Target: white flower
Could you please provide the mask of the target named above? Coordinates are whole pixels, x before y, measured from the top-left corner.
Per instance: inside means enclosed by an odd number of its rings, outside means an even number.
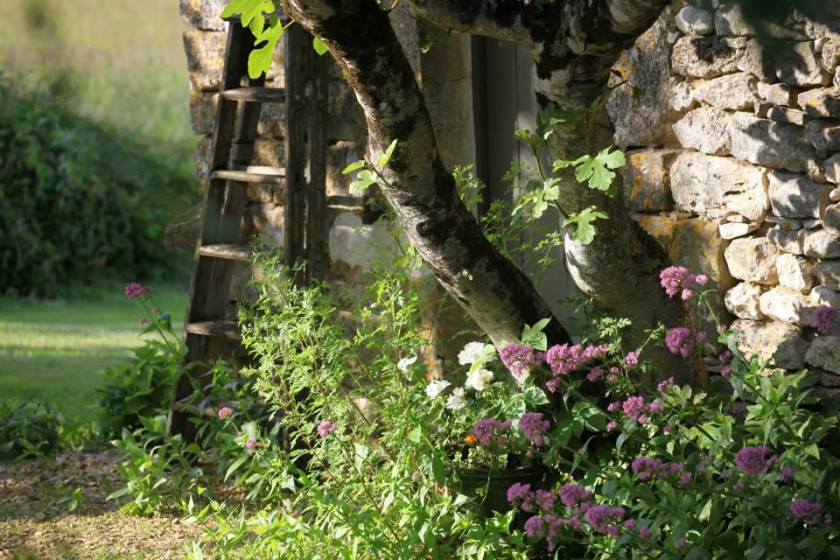
[[[458,356],[459,364],[464,365],[473,364],[482,359],[484,352],[485,344],[481,342],[471,342],[466,344]]]
[[[477,392],[481,392],[488,388],[489,385],[493,378],[493,372],[484,368],[480,368],[469,374],[464,385],[467,388],[475,390]]]
[[[398,370],[404,373],[407,372],[408,368],[417,361],[417,356],[416,355],[407,358],[403,358],[399,360],[397,366]]]
[[[462,409],[466,407],[466,401],[464,400],[465,392],[464,388],[456,388],[448,398],[445,407],[450,410],[458,410]]]
[[[432,380],[428,385],[425,392],[430,399],[433,399],[440,395],[451,383],[449,381],[441,380]]]

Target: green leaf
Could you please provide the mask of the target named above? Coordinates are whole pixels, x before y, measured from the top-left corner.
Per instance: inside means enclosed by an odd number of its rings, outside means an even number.
[[[563,221],[563,226],[574,225],[576,228],[573,239],[587,245],[592,242],[597,231],[593,223],[596,219],[605,219],[609,216],[592,205],[578,214],[573,214]]]
[[[317,37],[313,37],[313,48],[318,55],[322,56],[328,52],[327,46]]]
[[[605,148],[594,157],[586,155],[574,161],[576,178],[580,182],[587,182],[589,187],[606,193],[611,196],[615,195],[617,190],[614,184],[615,173],[611,170],[626,165],[626,159],[623,153],[619,151],[610,152],[610,148]],[[559,162],[554,163],[556,169]]]
[[[416,426],[415,428],[411,430],[407,436],[408,440],[415,443],[420,443],[422,439],[422,430],[420,426]]]
[[[360,160],[346,166],[342,171],[342,174],[348,174],[352,172],[356,171],[365,167],[366,163],[364,160]]]
[[[395,138],[390,144],[383,155],[378,159],[377,163],[379,168],[386,166],[390,160],[392,156],[398,141]]]
[[[273,13],[275,9],[274,3],[269,0],[230,0],[223,10],[220,17],[225,19],[240,13],[243,26],[249,26],[255,19],[259,21],[261,17],[264,24],[264,13]]]
[[[357,178],[349,184],[349,189],[351,195],[361,195],[364,191],[366,189],[376,182],[376,177],[370,170],[364,169],[357,174]]]
[[[272,16],[272,20],[269,25],[263,32],[258,35],[255,32],[256,42],[261,45],[256,48],[250,53],[248,61],[248,70],[249,76],[253,79],[257,78],[267,71],[270,67],[277,43],[284,31],[282,24],[276,16]]]
[[[445,468],[443,462],[439,457],[435,456],[432,460],[432,470],[435,480],[438,485],[442,486],[446,484],[446,477]]]

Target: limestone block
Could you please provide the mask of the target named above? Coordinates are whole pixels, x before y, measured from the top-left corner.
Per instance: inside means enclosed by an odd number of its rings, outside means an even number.
[[[737,73],[695,83],[693,93],[694,99],[722,109],[737,110],[752,109],[757,99],[755,91],[757,80],[752,75],[742,72]]]
[[[328,238],[330,259],[334,262],[342,262],[354,268],[364,268],[370,265],[378,259],[395,259],[401,254],[397,241],[389,231],[386,222],[381,220],[373,224],[363,224],[361,219],[357,214],[350,212],[344,212],[337,216],[329,231]]]
[[[226,3],[226,0],[180,0],[180,11],[183,19],[192,27],[203,30],[223,30],[225,27],[225,22],[219,17]]]
[[[729,145],[730,139],[728,130],[729,114],[722,110],[710,107],[701,107],[688,113],[673,125],[673,130],[680,144],[686,148],[693,148],[706,154],[719,155],[725,155],[729,153]]]
[[[199,188],[203,194],[206,181],[209,175],[210,160],[212,149],[212,136],[208,135],[199,140],[193,153],[193,159],[196,175],[199,181]]]
[[[718,35],[725,36],[741,36],[760,35],[777,39],[804,39],[808,37],[803,25],[792,16],[787,17],[784,21],[777,22],[766,18],[759,21],[746,19],[743,14],[740,1],[721,1],[715,16],[715,30]]]
[[[285,137],[285,105],[278,103],[272,103],[270,104],[263,104],[260,114],[260,118],[258,122],[258,135],[266,137],[279,138]]]
[[[732,324],[732,328],[736,333],[736,343],[739,349],[748,357],[757,354],[763,359],[773,361],[776,366],[784,369],[793,370],[801,369],[804,365],[808,344],[802,337],[800,329],[793,325],[780,322],[762,323],[746,319],[739,319]]]
[[[810,293],[810,297],[817,305],[824,306],[825,305],[836,308],[840,308],[840,291],[832,290],[824,286],[815,286]]]
[[[726,292],[724,299],[727,310],[735,316],[742,319],[761,320],[764,316],[760,309],[760,297],[764,289],[760,285],[747,282],[743,282],[738,284]]]
[[[828,387],[836,389],[840,387],[840,375],[836,375],[828,372],[822,372],[820,375],[819,385],[823,387]]]
[[[833,202],[840,202],[840,187],[836,188],[834,188],[829,194],[829,199]]]
[[[777,80],[770,53],[767,53],[762,43],[755,39],[751,39],[745,42],[741,57],[737,61],[736,66],[738,70],[749,73],[757,77],[761,82],[770,83],[776,82]]]
[[[733,115],[727,125],[730,141],[730,153],[736,157],[757,164],[799,172],[806,171],[808,160],[814,157],[814,149],[803,137],[802,128],[794,125],[778,123],[756,117],[750,114],[741,112]]]
[[[816,306],[809,298],[798,291],[783,287],[776,287],[766,292],[760,296],[760,310],[766,316],[776,320],[805,326],[813,326],[813,316]]]
[[[735,238],[725,250],[725,259],[732,277],[758,284],[773,285],[778,284],[778,274],[776,268],[776,259],[779,253],[778,248],[765,237]]]
[[[224,64],[225,33],[220,31],[210,31],[188,30],[183,35],[184,47],[187,59],[187,64],[190,81],[193,87],[198,90],[219,90],[221,83],[221,76]]]
[[[829,85],[831,75],[823,69],[814,52],[813,42],[799,42],[780,48],[773,49],[771,54],[776,77],[782,82],[791,86],[804,87]]]
[[[833,74],[840,64],[840,39],[827,39],[822,48],[821,55],[821,59],[822,67],[828,72]]]
[[[784,287],[804,293],[809,292],[814,284],[814,279],[811,272],[813,265],[810,261],[802,257],[788,253],[782,253],[778,255],[776,262],[776,267],[779,278],[779,284]]]
[[[840,238],[834,236],[822,229],[807,229],[791,232],[786,232],[777,228],[770,231],[767,237],[783,251],[814,258],[831,259],[840,257]]]
[[[828,290],[836,291],[840,291],[840,260],[824,260],[814,266],[813,272],[821,285]]]
[[[252,160],[252,165],[259,166],[264,166],[283,167],[285,160],[285,151],[283,142],[271,139],[259,138],[255,141],[254,152]]]
[[[341,172],[349,164],[362,159],[364,155],[364,148],[354,142],[342,141],[328,147],[327,159],[326,188],[327,196],[349,196],[349,184],[353,175],[345,175]]]
[[[690,85],[684,81],[678,81],[673,84],[671,91],[670,106],[673,110],[681,113],[689,111],[697,106],[697,102],[693,97],[693,93]]]
[[[208,135],[213,133],[215,126],[216,114],[218,98],[218,93],[198,90],[191,83],[190,88],[189,103],[191,123],[193,132],[200,135]]]
[[[729,222],[718,225],[721,238],[729,240],[744,236],[755,231],[760,227],[761,223],[737,222]]]
[[[254,229],[260,232],[264,239],[271,245],[278,247],[283,247],[285,242],[285,209],[283,205],[272,203],[266,203],[256,202],[248,205],[248,207],[253,224]]]
[[[782,84],[767,84],[759,81],[756,85],[756,91],[760,99],[773,105],[790,106],[794,105],[796,100],[793,89],[789,86]]]
[[[823,222],[825,230],[836,237],[840,238],[840,204],[833,204],[835,205],[828,206],[823,217]]]
[[[840,150],[840,125],[835,121],[831,121],[819,119],[811,121],[805,125],[805,131],[806,137],[810,143],[816,150],[818,155],[824,156],[830,152],[834,152]]]
[[[724,36],[741,36],[754,35],[755,33],[751,25],[745,21],[739,5],[731,2],[721,2],[719,7],[715,14],[714,23],[714,27],[717,35]]]
[[[230,292],[231,299],[237,302],[251,302],[256,301],[259,297],[259,289],[253,285],[253,266],[249,263],[238,261],[233,265]]]
[[[804,360],[810,365],[822,368],[831,372],[840,374],[840,337],[834,336],[819,336],[811,343]]]
[[[840,154],[835,154],[823,162],[823,169],[827,180],[840,185]]]
[[[678,81],[672,75],[666,62],[670,56],[669,34],[677,33],[672,11],[666,9],[652,27],[638,38],[630,48],[623,51],[613,68],[624,82],[612,92],[607,104],[607,111],[614,125],[614,142],[621,147],[633,146],[670,145],[675,143],[671,126],[679,116],[671,107],[672,91]]]
[[[797,220],[788,218],[784,218],[773,215],[769,215],[765,218],[765,222],[778,225],[778,227],[784,231],[796,231],[802,229],[804,225],[802,220]]]
[[[713,37],[682,37],[674,44],[672,56],[672,70],[679,75],[695,78],[711,78],[734,72],[738,69],[738,65],[747,43],[745,38]]]
[[[807,115],[804,111],[778,106],[771,106],[768,110],[766,115],[768,119],[775,122],[792,124],[797,125],[804,125],[808,119]]]
[[[670,168],[677,153],[675,150],[647,150],[627,153],[627,164],[619,170],[623,180],[625,200],[629,210],[636,212],[661,212],[673,210],[674,204],[670,191]]]
[[[797,99],[799,106],[811,116],[829,118],[840,116],[840,87],[835,87],[812,89],[799,94]]]
[[[815,182],[801,175],[772,171],[768,173],[769,184],[768,191],[773,215],[787,218],[820,218],[828,205],[831,186],[827,184]]]
[[[732,213],[740,214],[752,221],[760,221],[767,212],[769,204],[764,187],[765,173],[763,169],[729,158],[709,156],[692,152],[684,152],[678,157],[671,170],[671,191],[678,208],[684,211],[700,214],[712,218],[720,218]]]
[[[675,19],[677,27],[685,34],[698,35],[707,35],[715,31],[714,15],[712,11],[689,6],[681,9],[677,14]]]

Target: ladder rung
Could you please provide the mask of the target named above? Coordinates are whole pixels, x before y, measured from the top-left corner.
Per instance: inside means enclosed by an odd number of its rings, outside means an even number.
[[[209,257],[250,262],[253,252],[251,246],[247,245],[225,244],[211,244],[199,247],[198,252],[200,255]]]
[[[220,94],[222,98],[232,100],[249,102],[272,103],[280,103],[285,102],[286,94],[285,89],[279,88],[255,87],[241,87],[222,91]]]
[[[185,328],[188,333],[207,336],[218,336],[228,338],[234,340],[241,340],[241,333],[237,324],[235,321],[205,321],[201,322],[188,323]]]
[[[365,209],[363,198],[336,195],[327,197],[326,203],[326,207],[332,210],[340,211],[361,212]]]
[[[260,166],[242,166],[241,168],[229,169],[220,169],[212,172],[211,179],[217,179],[248,183],[272,183],[284,186],[286,181],[284,168]]]

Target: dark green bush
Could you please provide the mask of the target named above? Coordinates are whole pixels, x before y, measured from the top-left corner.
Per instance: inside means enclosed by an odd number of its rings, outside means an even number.
[[[4,203],[0,208],[0,294],[49,297],[64,294],[71,287],[88,285],[113,277],[136,279],[165,276],[164,272],[177,262],[176,256],[164,250],[163,230],[173,215],[184,210],[195,199],[194,181],[141,143],[74,115],[38,92],[16,91],[8,79],[0,74],[0,198]]]
[[[38,399],[27,399],[19,402],[12,407],[5,403],[0,404],[0,459],[10,459],[20,457],[32,456],[36,457],[54,450],[58,448],[61,439],[60,434],[61,416],[44,402]]]

